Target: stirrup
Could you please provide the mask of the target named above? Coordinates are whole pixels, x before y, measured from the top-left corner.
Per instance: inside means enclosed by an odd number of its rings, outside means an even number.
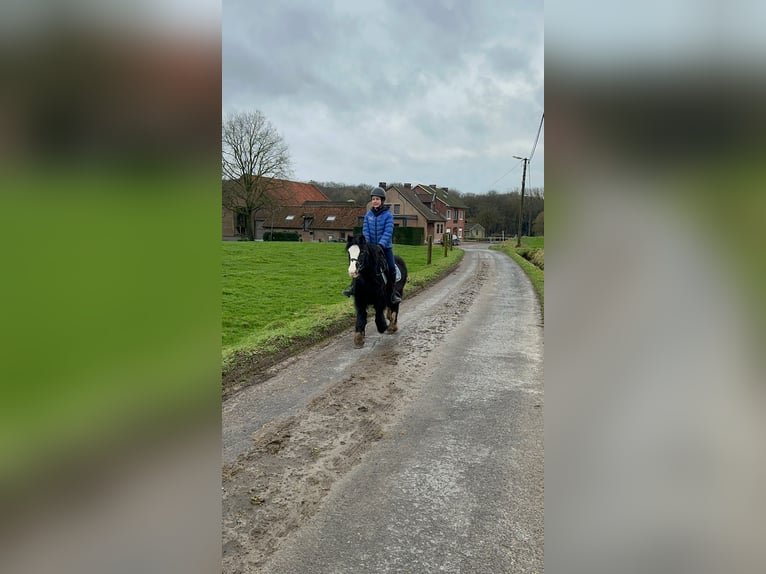
[[[393,292],[391,296],[391,303],[393,304],[400,303],[402,300],[401,296],[399,296],[399,294],[395,292]]]

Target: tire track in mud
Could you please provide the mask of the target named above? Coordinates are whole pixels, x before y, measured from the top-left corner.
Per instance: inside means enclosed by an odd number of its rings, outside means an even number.
[[[286,419],[267,423],[253,435],[253,448],[223,468],[222,485],[223,545],[222,566],[225,573],[255,572],[278,548],[282,540],[317,512],[333,484],[361,461],[377,441],[385,438],[388,429],[403,406],[413,400],[422,383],[429,375],[428,357],[443,338],[453,332],[470,308],[491,272],[488,260],[480,257],[475,274],[449,294],[448,312],[430,313],[415,326],[399,330],[391,346],[385,337],[379,351],[360,360],[357,373],[332,386],[308,403],[300,413]]]

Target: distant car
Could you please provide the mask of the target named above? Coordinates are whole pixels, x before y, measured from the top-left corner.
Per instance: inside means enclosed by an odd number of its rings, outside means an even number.
[[[452,238],[452,245],[459,245],[460,243],[460,242],[459,238],[455,235],[453,235]]]

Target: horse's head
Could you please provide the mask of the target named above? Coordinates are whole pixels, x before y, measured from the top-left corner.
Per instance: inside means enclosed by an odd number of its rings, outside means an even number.
[[[348,272],[351,278],[356,278],[364,267],[365,261],[365,257],[367,252],[366,247],[366,241],[364,236],[348,236],[346,249],[348,253],[349,262]]]

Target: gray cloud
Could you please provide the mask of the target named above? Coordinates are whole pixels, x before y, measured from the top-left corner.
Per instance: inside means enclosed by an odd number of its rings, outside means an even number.
[[[331,180],[352,183],[391,181],[435,182],[468,192],[483,193],[513,166],[512,155],[529,155],[543,110],[542,1],[520,7],[494,2],[464,2],[445,0],[360,2],[345,0],[319,3],[303,0],[258,3],[257,9],[243,0],[225,0],[223,7],[223,112],[260,109],[284,136],[290,148],[296,180]],[[534,156],[537,185],[543,184],[544,136]],[[520,185],[519,177],[499,180],[494,189],[513,189]]]

